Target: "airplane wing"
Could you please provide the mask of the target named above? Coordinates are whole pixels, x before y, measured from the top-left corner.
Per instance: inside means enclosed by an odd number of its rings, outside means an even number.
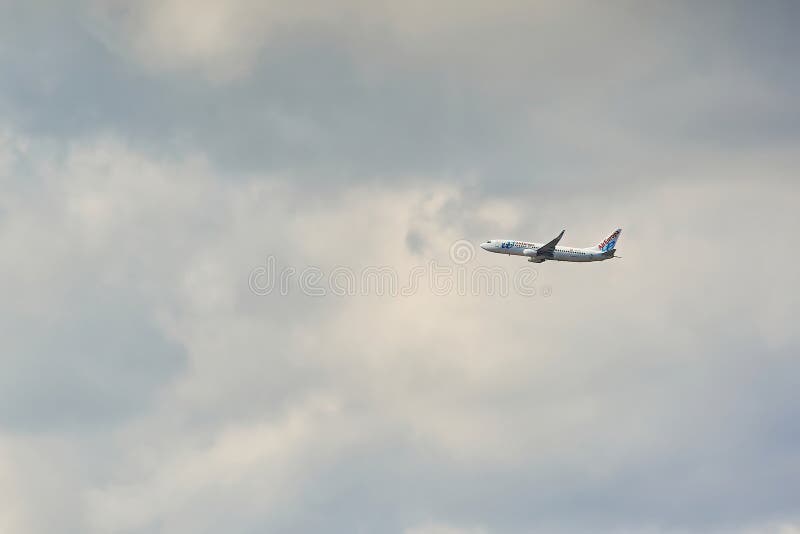
[[[555,250],[555,248],[562,237],[563,237],[565,230],[562,230],[558,236],[538,249],[536,252],[536,256],[545,255],[551,255]]]

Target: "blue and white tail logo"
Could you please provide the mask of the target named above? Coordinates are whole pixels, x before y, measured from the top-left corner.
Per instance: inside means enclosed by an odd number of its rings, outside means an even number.
[[[596,246],[602,251],[606,252],[613,249],[621,233],[621,229],[617,229],[609,236]]]

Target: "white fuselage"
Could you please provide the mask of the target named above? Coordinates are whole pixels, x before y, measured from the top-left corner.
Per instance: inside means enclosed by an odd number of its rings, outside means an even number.
[[[602,251],[597,247],[579,248],[564,246],[557,246],[553,252],[545,256],[536,255],[538,250],[544,243],[535,243],[510,240],[491,240],[479,245],[485,250],[496,253],[528,257],[529,261],[535,262],[552,261],[585,262],[600,261],[614,257],[614,250]]]

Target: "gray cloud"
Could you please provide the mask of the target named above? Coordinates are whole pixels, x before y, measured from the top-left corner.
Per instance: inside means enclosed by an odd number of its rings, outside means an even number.
[[[181,368],[185,357],[182,348],[166,338],[144,313],[141,308],[126,301],[126,296],[107,291],[102,295],[92,295],[96,291],[87,286],[76,288],[76,292],[59,312],[67,316],[35,323],[7,316],[4,322],[4,351],[9,356],[2,381],[3,407],[0,416],[6,428],[50,429],[95,423],[113,424],[126,416],[150,409],[153,395]]]
[[[768,143],[788,148],[798,140],[793,100],[798,80],[779,58],[797,45],[792,26],[797,11],[790,2],[749,9],[710,4],[700,8],[617,5],[599,13],[581,5],[538,7],[468,7],[456,18],[420,6],[416,16],[353,3],[342,4],[342,13],[361,12],[361,17],[339,17],[313,9],[290,9],[279,3],[257,5],[241,0],[223,8],[234,29],[205,32],[203,8],[177,1],[53,12],[53,7],[15,8],[7,19],[4,98],[9,114],[30,128],[63,136],[112,130],[160,155],[187,148],[203,150],[222,170],[302,170],[294,178],[320,184],[372,180],[388,173],[476,173],[494,189],[533,191],[542,186],[579,185],[588,173],[601,185],[633,181],[653,172],[700,164],[723,153],[752,157]],[[244,62],[237,77],[208,82],[217,67]],[[171,27],[173,17],[177,35],[169,41],[159,34]]]
[[[313,7],[239,0],[224,3],[173,1],[10,5],[0,25],[0,251],[1,326],[0,530],[18,532],[265,532],[797,532],[800,513],[791,497],[797,494],[797,333],[792,319],[798,285],[793,230],[797,228],[797,75],[791,64],[797,9],[793,3],[687,5],[544,3],[382,5],[352,1]],[[255,295],[247,287],[249,273],[272,253],[282,268],[392,266],[402,275],[432,259],[446,264],[452,242],[510,236],[543,239],[566,227],[568,243],[587,246],[622,225],[621,260],[588,266],[539,265],[536,297],[436,296],[424,286],[412,297]],[[494,266],[512,274],[521,262],[479,252],[467,267]]]

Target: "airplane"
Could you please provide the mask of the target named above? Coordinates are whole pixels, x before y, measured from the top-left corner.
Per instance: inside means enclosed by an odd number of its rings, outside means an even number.
[[[615,256],[615,245],[621,233],[622,229],[616,229],[612,234],[595,246],[585,248],[563,247],[557,246],[565,231],[561,231],[557,237],[545,244],[500,239],[487,241],[481,244],[481,248],[490,252],[528,257],[528,262],[541,263],[547,260],[577,262],[585,262],[600,261],[620,256]]]

